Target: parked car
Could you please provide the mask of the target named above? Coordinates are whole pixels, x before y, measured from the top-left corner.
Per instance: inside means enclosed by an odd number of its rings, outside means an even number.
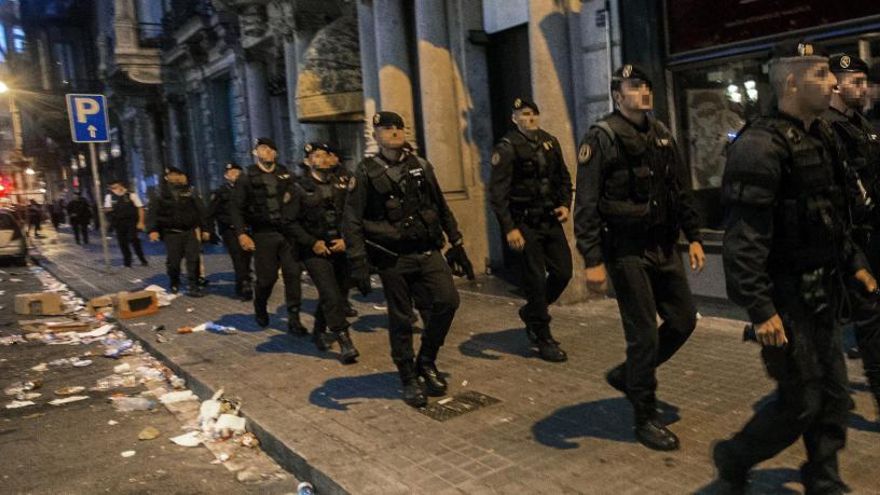
[[[0,208],[0,260],[5,261],[9,261],[22,266],[26,265],[27,253],[27,244],[22,227],[16,214],[10,209],[4,208]]]

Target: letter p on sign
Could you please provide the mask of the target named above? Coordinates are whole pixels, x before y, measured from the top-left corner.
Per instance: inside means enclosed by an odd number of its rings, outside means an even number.
[[[67,94],[66,99],[72,138],[73,142],[80,143],[90,143],[109,142],[109,134],[108,111],[104,95],[96,94]]]
[[[75,101],[75,114],[77,123],[83,124],[88,122],[88,116],[99,114],[101,107],[96,100],[85,98],[77,98]]]

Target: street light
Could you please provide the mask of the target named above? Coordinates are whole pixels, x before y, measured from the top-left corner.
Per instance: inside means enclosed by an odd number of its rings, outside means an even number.
[[[0,95],[9,91],[9,87],[8,86],[5,82],[1,81],[0,82]]]
[[[26,175],[32,176],[36,174],[35,170],[33,168],[29,167],[28,166],[25,170]]]

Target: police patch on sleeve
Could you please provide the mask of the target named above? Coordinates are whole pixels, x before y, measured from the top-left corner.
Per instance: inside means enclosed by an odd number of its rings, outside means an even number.
[[[496,151],[492,153],[491,159],[491,165],[496,166],[500,163],[501,159],[499,152]]]
[[[578,153],[578,162],[583,164],[588,162],[592,156],[592,150],[589,144],[584,143],[580,147]]]

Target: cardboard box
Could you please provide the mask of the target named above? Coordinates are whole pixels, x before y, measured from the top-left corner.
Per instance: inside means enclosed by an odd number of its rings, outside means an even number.
[[[91,315],[104,312],[109,309],[112,313],[114,309],[116,295],[103,295],[89,300],[87,304],[87,309]]]
[[[52,292],[46,292],[42,293],[28,293],[15,295],[15,314],[24,315],[40,316],[51,315],[64,315],[65,311],[63,303],[59,294]]]
[[[152,291],[140,291],[136,292],[121,292],[118,294],[117,311],[117,317],[121,319],[128,319],[150,315],[158,312],[158,301],[156,293]]]

